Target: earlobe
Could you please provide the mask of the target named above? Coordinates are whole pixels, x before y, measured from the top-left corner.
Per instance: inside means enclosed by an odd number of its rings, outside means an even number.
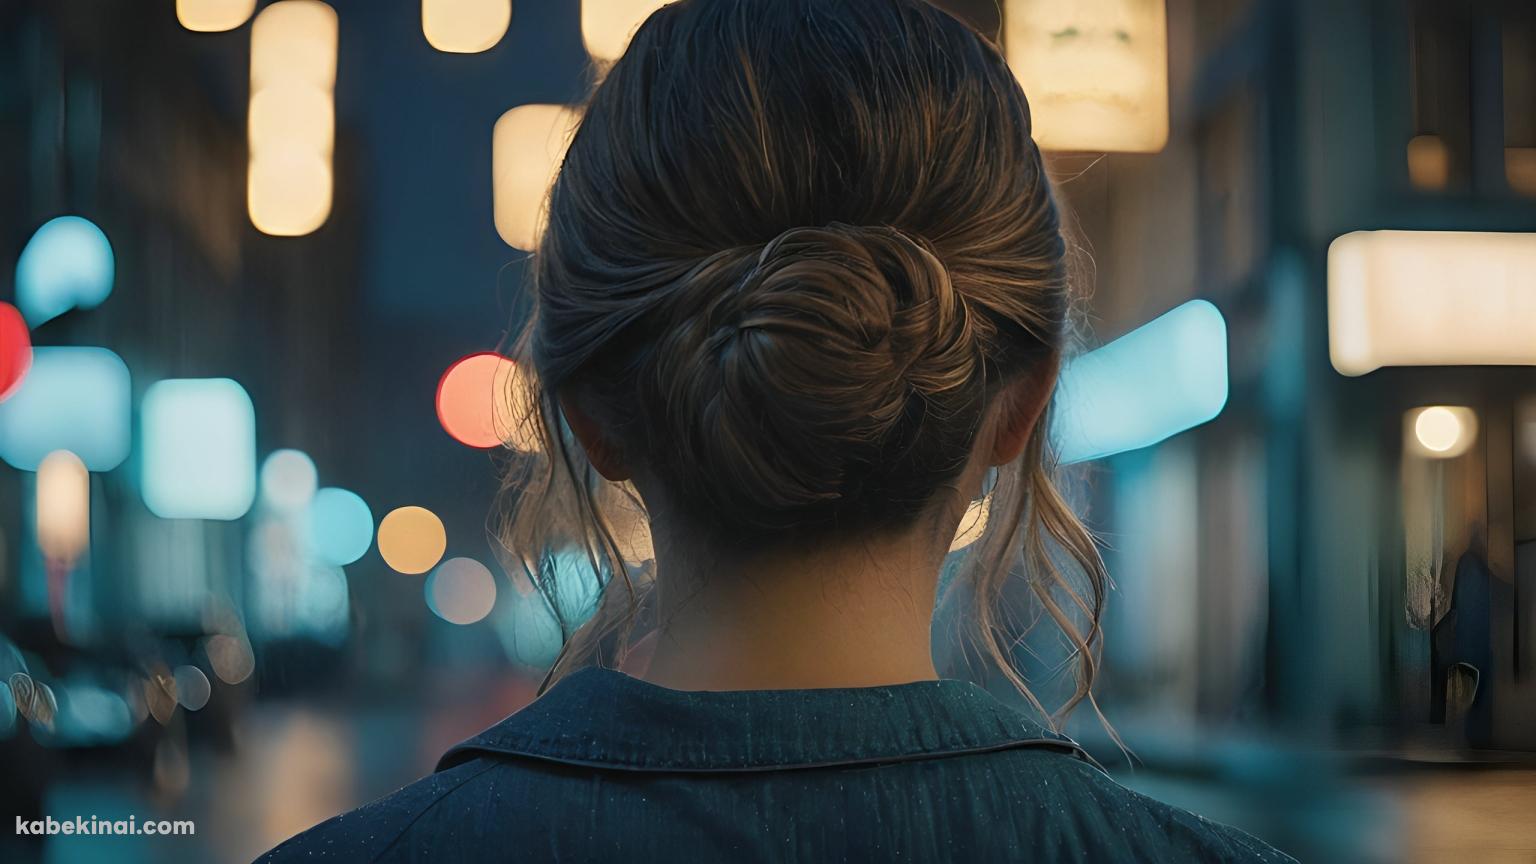
[[[566,422],[593,466],[601,476],[612,482],[621,482],[631,479],[632,473],[624,462],[618,449],[609,438],[603,434],[603,430],[580,406],[575,399],[560,395],[558,401]]]
[[[1006,385],[997,396],[999,402],[990,464],[996,466],[1012,463],[1022,454],[1041,419],[1054,392],[1059,363],[1054,355],[1049,362],[1043,363]]]

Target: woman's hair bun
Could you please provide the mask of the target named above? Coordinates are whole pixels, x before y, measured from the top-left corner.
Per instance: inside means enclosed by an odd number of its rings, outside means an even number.
[[[836,224],[788,229],[762,246],[737,248],[711,256],[684,276],[671,290],[650,373],[642,378],[654,387],[652,409],[662,416],[650,431],[683,435],[680,441],[650,441],[651,456],[672,494],[700,516],[718,524],[773,530],[916,509],[931,495],[933,472],[947,467],[911,463],[955,450],[921,441],[935,416],[952,429],[956,413],[981,410],[980,354],[971,313],[942,262],[926,242],[891,227]]]

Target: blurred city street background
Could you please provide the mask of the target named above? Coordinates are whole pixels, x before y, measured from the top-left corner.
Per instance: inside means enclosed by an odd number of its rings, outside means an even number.
[[[423,776],[445,749],[530,701],[561,640],[546,598],[506,572],[495,540],[500,482],[497,398],[519,374],[500,353],[527,308],[521,294],[542,197],[582,98],[656,1],[619,0],[0,0],[0,819],[0,861],[245,861],[304,828]],[[1086,710],[1068,726],[1127,785],[1238,826],[1307,861],[1536,861],[1536,5],[1488,0],[941,0],[1003,46],[1028,95],[1075,246],[1084,353],[1057,399],[1077,504],[1104,540],[1111,577],[1099,704],[1136,758],[1129,761]],[[195,819],[194,837],[13,837],[8,818]]]

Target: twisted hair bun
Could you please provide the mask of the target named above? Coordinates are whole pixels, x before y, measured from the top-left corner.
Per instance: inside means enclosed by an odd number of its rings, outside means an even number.
[[[771,530],[911,515],[931,496],[933,475],[953,474],[963,467],[956,448],[939,441],[957,417],[978,417],[982,408],[981,359],[972,313],[942,262],[924,242],[892,228],[837,224],[789,229],[760,247],[742,247],[712,256],[677,282],[666,304],[650,371],[641,378],[654,388],[644,396],[665,410],[650,430],[658,471],[679,501],[710,522],[727,526]]]

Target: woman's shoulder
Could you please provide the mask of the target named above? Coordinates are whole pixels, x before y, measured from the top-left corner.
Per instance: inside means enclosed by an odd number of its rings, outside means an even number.
[[[407,860],[431,857],[431,850],[413,850],[409,848],[424,827],[429,827],[432,815],[449,799],[482,800],[488,785],[494,784],[493,763],[476,761],[431,774],[375,801],[327,820],[289,839],[258,858],[259,864],[323,860],[356,861]],[[453,831],[459,834],[472,823],[460,818],[466,811],[456,800],[453,806],[440,811],[453,822]],[[475,838],[465,836],[464,841],[473,843]]]
[[[1011,766],[1006,770],[1012,781],[1030,789],[1031,808],[1042,814],[1041,829],[1072,833],[1071,843],[1101,847],[1085,850],[1093,860],[1121,860],[1120,852],[1142,861],[1208,861],[1294,864],[1293,858],[1248,833],[1134,791],[1120,783],[1093,762],[1040,750],[1018,750],[996,755]]]

